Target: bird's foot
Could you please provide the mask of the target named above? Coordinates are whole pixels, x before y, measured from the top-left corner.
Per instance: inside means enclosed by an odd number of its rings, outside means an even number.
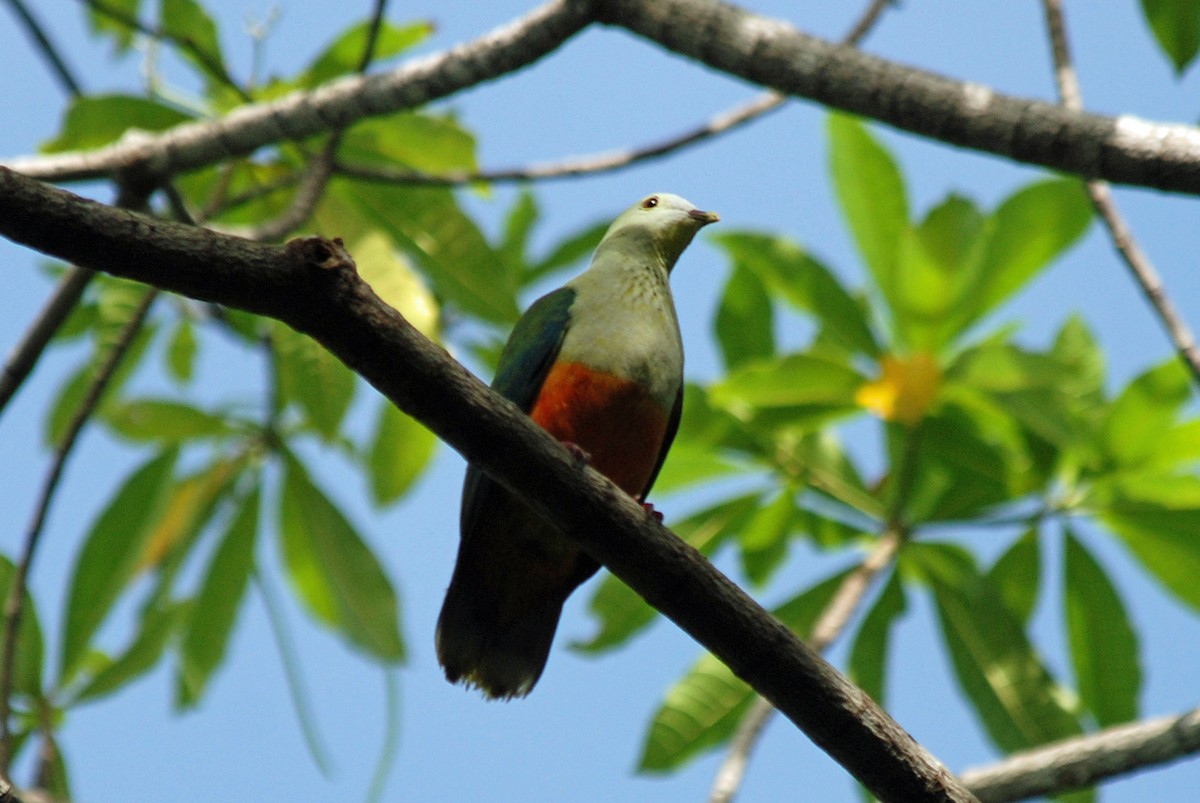
[[[640,503],[649,516],[653,518],[660,523],[664,522],[664,517],[662,513],[656,510],[652,504],[647,502],[641,501]]]
[[[580,467],[588,465],[591,459],[591,455],[576,443],[564,440],[563,445],[575,461]]]

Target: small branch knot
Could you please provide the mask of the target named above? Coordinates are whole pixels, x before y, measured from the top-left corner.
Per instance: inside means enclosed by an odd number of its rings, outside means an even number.
[[[346,272],[357,276],[356,263],[340,238],[328,239],[316,236],[291,239],[286,243],[285,248],[290,258],[303,262],[309,267],[323,271]]]

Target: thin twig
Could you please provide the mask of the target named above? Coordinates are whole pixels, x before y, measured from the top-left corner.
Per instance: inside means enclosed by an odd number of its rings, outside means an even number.
[[[22,0],[7,0],[25,29],[34,40],[38,50],[49,65],[63,87],[71,97],[80,97],[83,93],[82,86],[58,50],[51,41],[44,28]]]
[[[1185,365],[1190,371],[1195,382],[1200,386],[1200,352],[1193,332],[1168,295],[1160,275],[1137,241],[1117,206],[1109,184],[1102,181],[1088,181],[1086,187],[1091,201],[1109,233],[1111,239],[1144,296],[1148,300]],[[1081,90],[1070,52],[1061,0],[1042,0],[1054,63],[1056,82],[1062,105],[1073,111],[1081,111],[1083,107]]]
[[[0,658],[0,776],[8,780],[13,746],[9,722],[16,650],[22,615],[26,583],[49,509],[67,461],[82,429],[96,408],[113,375],[141,327],[159,291],[152,288],[146,292],[134,313],[122,329],[117,340],[99,368],[85,396],[57,446],[51,467],[44,481],[23,545],[4,607],[4,628],[2,654]]]

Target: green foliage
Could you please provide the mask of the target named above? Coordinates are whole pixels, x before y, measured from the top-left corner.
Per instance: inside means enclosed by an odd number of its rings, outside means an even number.
[[[131,129],[153,132],[164,130],[190,119],[190,115],[159,102],[138,97],[122,95],[102,95],[98,96],[81,96],[68,107],[59,136],[43,144],[42,149],[46,152],[93,149],[114,142]]]
[[[1160,47],[1172,64],[1177,74],[1182,74],[1194,59],[1200,47],[1200,4],[1193,0],[1140,0],[1143,13]]]

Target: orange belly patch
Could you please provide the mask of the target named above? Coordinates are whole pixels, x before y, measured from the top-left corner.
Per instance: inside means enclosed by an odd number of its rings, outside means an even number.
[[[594,371],[579,363],[559,362],[552,367],[530,414],[531,418],[559,440],[576,444],[590,455],[590,464],[628,494],[637,497],[644,493],[658,459],[668,425],[668,413],[639,385],[609,374]]]

